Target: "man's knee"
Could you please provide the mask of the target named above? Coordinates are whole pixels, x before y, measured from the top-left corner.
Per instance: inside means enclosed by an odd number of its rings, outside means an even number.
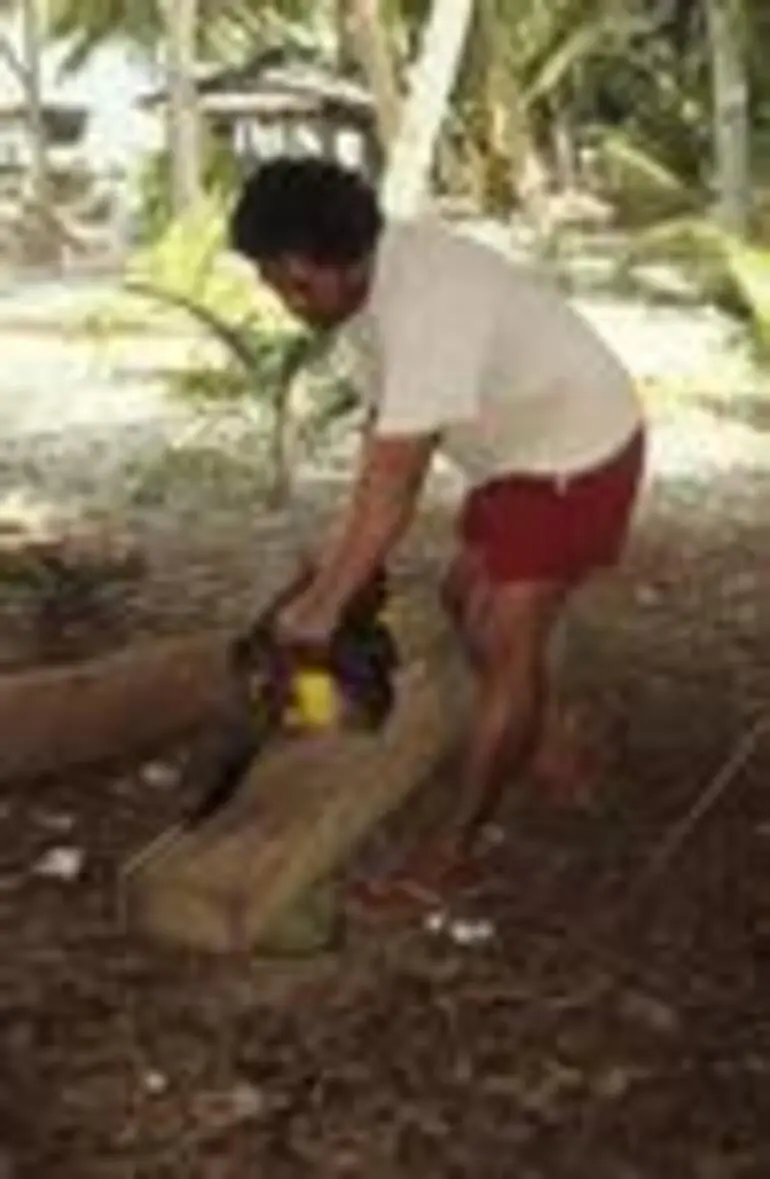
[[[443,578],[441,586],[441,600],[450,612],[463,613],[466,603],[476,584],[483,574],[483,567],[480,557],[467,547],[463,547],[454,556]]]
[[[463,638],[473,649],[477,647],[483,630],[491,601],[491,587],[480,559],[470,550],[462,550],[450,565],[441,586],[441,602],[451,620],[461,633]]]
[[[545,667],[550,637],[568,592],[568,588],[558,583],[517,583],[496,587],[492,593],[485,629],[485,644],[488,654],[489,674],[496,679],[535,674]]]

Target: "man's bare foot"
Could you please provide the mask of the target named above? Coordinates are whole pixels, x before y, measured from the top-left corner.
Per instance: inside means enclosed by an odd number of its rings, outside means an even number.
[[[554,710],[547,719],[540,744],[530,764],[530,773],[536,785],[544,794],[547,799],[559,805],[578,808],[589,806],[597,800],[607,769],[607,749],[599,734],[595,720],[585,711],[573,707],[558,712]]]

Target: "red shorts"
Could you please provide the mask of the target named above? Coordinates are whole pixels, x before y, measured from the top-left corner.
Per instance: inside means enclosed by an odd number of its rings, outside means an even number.
[[[615,565],[623,549],[644,467],[645,435],[641,428],[621,450],[598,467],[567,477],[515,475],[495,479],[472,490],[465,499],[457,525],[463,543],[480,558],[491,581],[500,582],[554,580],[576,582],[588,576],[593,569]]]

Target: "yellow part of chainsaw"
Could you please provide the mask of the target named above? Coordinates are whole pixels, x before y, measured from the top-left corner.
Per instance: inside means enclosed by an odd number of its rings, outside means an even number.
[[[306,585],[306,578],[299,579],[284,591],[233,646],[233,699],[223,722],[202,741],[190,760],[187,778],[202,798],[190,818],[194,822],[211,815],[233,796],[250,765],[267,743],[280,738],[295,739],[305,733],[331,728],[377,729],[385,722],[394,702],[393,674],[398,664],[398,653],[389,627],[381,620],[388,592],[385,576],[381,571],[349,604],[327,648],[288,647],[275,640],[273,622],[278,610]]]

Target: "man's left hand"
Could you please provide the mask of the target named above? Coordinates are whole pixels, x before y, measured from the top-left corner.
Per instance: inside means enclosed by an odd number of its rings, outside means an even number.
[[[276,620],[276,634],[279,641],[288,645],[308,645],[324,647],[328,645],[337,626],[339,618],[339,611],[332,608],[315,594],[312,588],[308,591],[301,594],[280,611]]]

